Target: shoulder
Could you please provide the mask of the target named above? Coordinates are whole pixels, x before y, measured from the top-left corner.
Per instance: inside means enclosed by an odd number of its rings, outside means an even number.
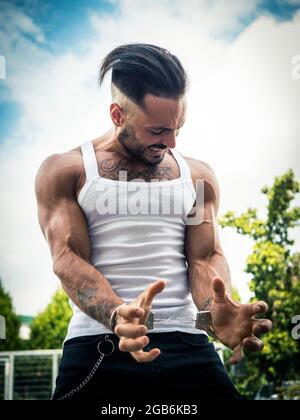
[[[199,160],[189,157],[184,156],[184,158],[186,162],[190,168],[193,180],[194,179],[202,179],[206,182],[213,184],[217,181],[215,173],[212,167],[207,163],[203,161]]]
[[[82,167],[82,159],[80,149],[78,148],[64,153],[50,155],[41,163],[36,176],[35,184],[37,193],[41,189],[48,188],[52,190],[56,189],[63,190],[72,190],[77,181],[77,180],[80,175]]]
[[[219,203],[220,191],[219,184],[215,172],[211,166],[206,162],[189,157],[184,156],[184,158],[189,167],[191,171],[191,175],[194,183],[198,180],[204,180],[205,195],[207,199],[215,201]]]

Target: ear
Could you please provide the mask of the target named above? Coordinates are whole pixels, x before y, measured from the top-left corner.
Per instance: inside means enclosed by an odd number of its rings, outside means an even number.
[[[110,106],[110,113],[113,124],[117,127],[121,127],[124,123],[125,119],[125,114],[123,108],[121,107],[116,103],[112,103]]]

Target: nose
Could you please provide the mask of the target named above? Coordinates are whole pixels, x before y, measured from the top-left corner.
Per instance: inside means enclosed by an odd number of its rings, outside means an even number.
[[[176,133],[174,132],[169,132],[165,137],[163,143],[168,147],[172,149],[176,147]]]

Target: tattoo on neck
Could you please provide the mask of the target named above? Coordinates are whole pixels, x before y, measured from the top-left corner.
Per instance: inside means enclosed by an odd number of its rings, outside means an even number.
[[[87,314],[92,318],[103,324],[105,327],[110,329],[110,318],[112,311],[116,308],[116,303],[112,301],[105,299],[102,300],[101,303],[94,303],[97,293],[98,295],[99,290],[95,288],[89,288],[77,291],[77,295],[79,307]]]
[[[119,161],[112,159],[106,159],[100,162],[100,176],[108,179],[115,180],[119,180],[119,172],[123,171],[127,173],[127,182],[131,181],[141,179],[147,182],[151,182],[151,180],[171,180],[176,178],[176,174],[173,168],[165,166],[159,167],[151,167],[151,168],[138,171],[133,170],[130,165],[127,159],[123,159]]]

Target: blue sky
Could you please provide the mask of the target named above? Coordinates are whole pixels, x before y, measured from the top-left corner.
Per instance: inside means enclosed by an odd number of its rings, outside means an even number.
[[[88,17],[91,10],[101,11],[102,13],[113,14],[117,12],[117,7],[110,2],[105,0],[92,0],[84,1],[80,0],[54,1],[31,0],[19,1],[9,1],[9,6],[5,6],[5,1],[0,6],[0,11],[12,5],[32,19],[35,24],[42,29],[46,41],[39,46],[48,51],[56,54],[60,54],[66,51],[78,48],[83,36],[87,38],[92,35]],[[17,102],[7,100],[5,101],[0,101],[0,124],[1,128],[0,143],[9,133],[20,113]],[[14,61],[8,60],[6,64],[8,75],[10,72],[10,68],[14,65]],[[23,34],[34,42],[34,38],[31,37],[30,33]],[[4,84],[0,85],[0,90],[6,88]],[[5,55],[1,48],[0,43],[0,54]]]
[[[282,21],[286,19],[291,19],[296,11],[299,9],[299,2],[295,1],[295,2],[284,1],[280,0],[263,0],[258,6],[257,10],[257,14],[265,13],[269,13],[273,15],[274,17],[280,21]]]
[[[34,314],[45,306],[58,283],[51,271],[51,262],[48,249],[37,224],[33,184],[35,173],[42,160],[50,154],[71,149],[86,139],[96,137],[110,126],[107,110],[109,103],[109,88],[107,83],[101,90],[97,87],[97,71],[101,58],[115,46],[125,42],[151,42],[165,46],[177,54],[187,68],[191,79],[188,118],[178,149],[187,155],[192,155],[210,163],[216,171],[221,185],[222,201],[221,212],[232,210],[242,211],[251,206],[263,211],[264,203],[259,191],[263,185],[270,184],[275,176],[292,167],[299,177],[299,137],[300,81],[292,79],[291,59],[300,54],[300,0],[214,0],[132,0],[42,1],[0,1],[0,54],[6,58],[6,80],[0,80],[0,176],[2,187],[0,262],[0,274],[6,287],[12,294],[18,313]],[[245,300],[249,295],[247,284],[249,279],[243,272],[245,259],[251,250],[251,242],[225,231],[221,235],[234,280]]]
[[[84,1],[80,0],[48,1],[34,0],[22,1],[11,1],[25,13],[32,17],[35,23],[42,28],[47,40],[46,48],[53,49],[57,52],[65,50],[76,46],[80,40],[82,36],[89,36],[90,30],[88,16],[91,11],[104,12],[102,13],[113,14],[117,12],[117,6],[112,4],[109,0],[92,0]]]

